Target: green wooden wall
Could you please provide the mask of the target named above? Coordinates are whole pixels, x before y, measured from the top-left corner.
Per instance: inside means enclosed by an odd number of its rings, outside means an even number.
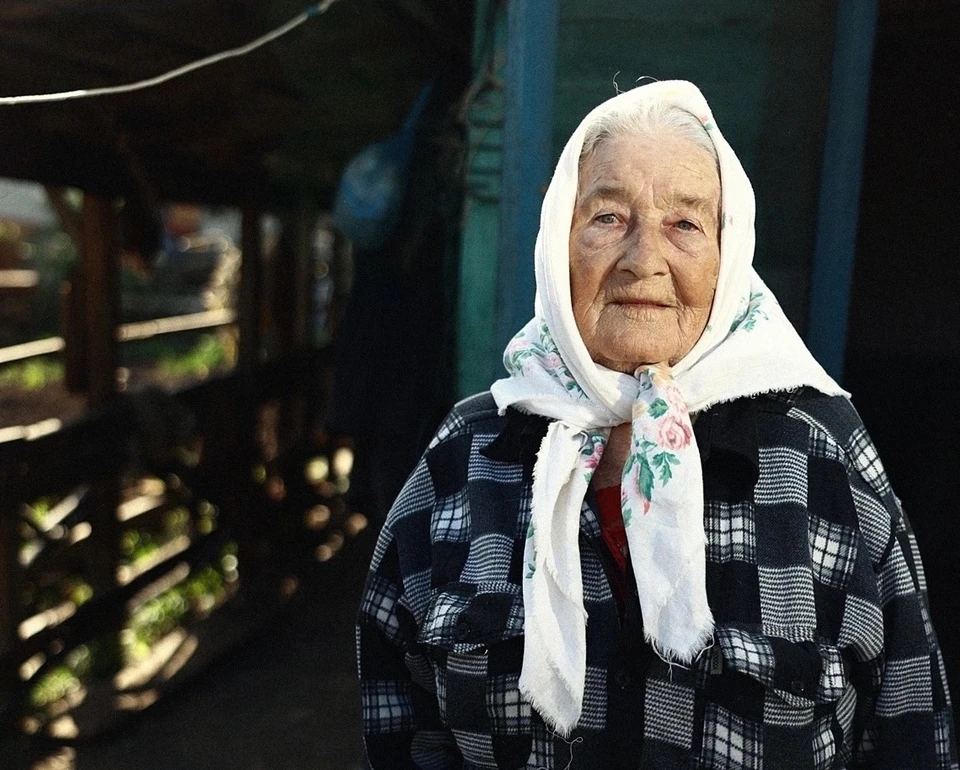
[[[737,152],[755,186],[758,205],[756,266],[801,332],[805,329],[811,257],[814,250],[820,171],[828,100],[836,0],[624,0],[560,0],[554,126],[554,158],[585,113],[615,92],[614,79],[623,91],[641,77],[688,79],[697,84],[709,100],[722,131]],[[491,342],[496,313],[497,234],[495,205],[475,193],[472,179],[467,202],[462,258],[459,369],[460,395],[484,389],[501,374]],[[495,166],[496,129],[486,125],[497,108],[477,102],[470,115],[470,145],[486,148],[473,154],[473,169]],[[478,31],[485,22],[487,4],[481,2],[477,15]],[[501,29],[500,52],[507,50]]]
[[[472,97],[466,117],[468,122],[464,216],[461,249],[457,330],[457,388],[459,397],[485,390],[498,375],[495,364],[497,259],[501,190],[504,98],[503,86],[506,39],[506,12],[497,0],[477,0],[475,15],[474,76],[471,88]]]

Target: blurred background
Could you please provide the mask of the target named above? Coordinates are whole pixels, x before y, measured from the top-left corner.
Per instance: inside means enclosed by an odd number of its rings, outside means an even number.
[[[952,689],[957,694],[960,646],[953,558],[960,493],[960,231],[950,224],[959,195],[960,4],[954,0],[597,0],[340,0],[307,7],[296,0],[6,0],[0,7],[0,98],[138,83],[211,56],[217,60],[172,79],[105,94],[0,104],[0,768],[361,768],[362,750],[353,659],[353,621],[375,536],[390,503],[450,405],[499,378],[502,346],[533,312],[532,254],[542,195],[564,141],[590,107],[644,77],[689,79],[699,85],[755,185],[758,201],[756,266],[818,358],[851,392],[917,532]]]

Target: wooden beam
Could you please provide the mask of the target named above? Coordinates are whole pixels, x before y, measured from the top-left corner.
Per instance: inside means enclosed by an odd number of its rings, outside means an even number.
[[[116,372],[118,362],[116,333],[119,317],[119,238],[117,212],[113,200],[88,193],[84,194],[81,261],[83,270],[83,315],[86,334],[86,366],[88,402],[91,407],[99,407],[111,400],[117,393]]]
[[[26,343],[0,348],[0,364],[5,364],[60,352],[64,349],[64,340],[60,337],[52,337]]]
[[[231,309],[217,309],[183,315],[123,324],[118,327],[117,334],[117,339],[122,342],[148,339],[155,336],[188,331],[219,328],[234,323],[237,314]],[[5,351],[0,350],[0,362]]]

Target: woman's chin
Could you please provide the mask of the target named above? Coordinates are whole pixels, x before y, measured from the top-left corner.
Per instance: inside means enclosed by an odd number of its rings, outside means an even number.
[[[648,350],[644,351],[626,352],[619,354],[616,358],[594,357],[594,362],[611,370],[632,376],[638,368],[649,366],[669,365],[671,358],[668,352],[657,350]]]

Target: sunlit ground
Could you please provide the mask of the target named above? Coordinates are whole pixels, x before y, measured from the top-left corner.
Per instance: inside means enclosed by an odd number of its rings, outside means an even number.
[[[359,770],[363,758],[354,656],[354,621],[375,533],[367,528],[314,576],[301,581],[290,606],[265,630],[211,665],[204,673],[110,734],[79,742],[41,742],[33,751],[30,770],[193,770],[318,770]]]

